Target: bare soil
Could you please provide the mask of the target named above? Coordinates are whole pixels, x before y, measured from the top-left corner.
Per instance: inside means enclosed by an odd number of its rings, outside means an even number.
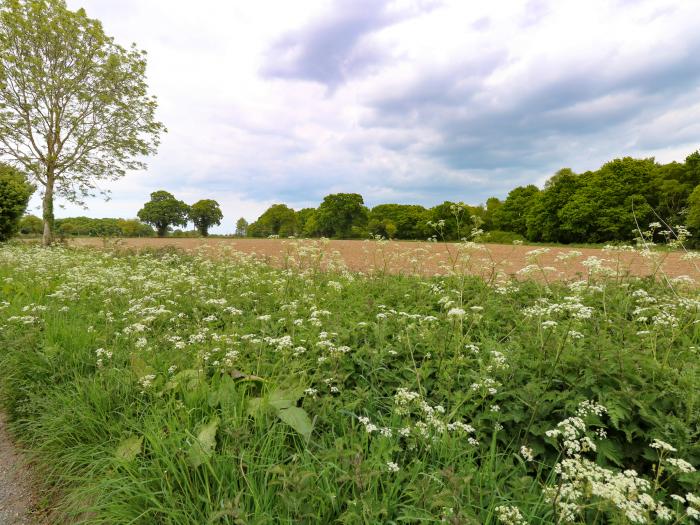
[[[217,257],[231,256],[230,251],[248,253],[277,266],[311,264],[321,255],[324,265],[333,260],[342,260],[352,271],[369,272],[407,273],[429,275],[459,271],[489,278],[496,274],[522,276],[528,275],[547,280],[588,275],[589,269],[582,262],[591,256],[605,260],[604,265],[622,275],[672,277],[687,276],[700,282],[700,270],[697,261],[683,260],[681,252],[654,252],[654,257],[643,257],[637,252],[611,252],[596,248],[576,248],[552,247],[537,257],[538,266],[548,268],[543,271],[534,268],[529,274],[518,271],[533,263],[533,250],[542,250],[533,246],[487,244],[465,249],[458,244],[400,241],[385,242],[350,240],[315,241],[311,240],[195,238],[127,238],[107,241],[97,238],[77,238],[70,242],[75,245],[100,247],[116,243],[125,248],[140,249],[171,247],[187,251],[203,251]],[[561,255],[574,251],[582,254],[571,259],[560,260]]]
[[[44,519],[36,514],[36,493],[34,492],[36,485],[20,453],[18,452],[8,434],[4,415],[0,413],[0,525],[25,525],[45,523]]]

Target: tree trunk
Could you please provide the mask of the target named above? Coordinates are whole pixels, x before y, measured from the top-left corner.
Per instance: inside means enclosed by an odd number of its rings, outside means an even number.
[[[54,219],[53,203],[54,181],[53,173],[49,173],[48,172],[43,200],[43,236],[42,243],[45,247],[51,245],[53,241]]]

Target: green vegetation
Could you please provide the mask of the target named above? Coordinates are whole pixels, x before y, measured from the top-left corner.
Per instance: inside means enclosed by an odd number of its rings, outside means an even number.
[[[117,179],[130,170],[146,168],[142,157],[155,152],[164,125],[155,120],[156,100],[147,94],[145,53],[133,46],[125,50],[104,33],[101,22],[88,18],[83,8],[73,12],[67,8],[64,0],[4,0],[0,5],[0,145],[0,156],[10,158],[25,169],[31,178],[43,189],[44,244],[51,244],[54,224],[54,196],[79,204],[95,190],[99,181]]]
[[[16,234],[19,229],[19,225],[21,218],[25,211],[29,200],[35,189],[27,180],[25,175],[11,166],[0,163],[0,241],[4,241]]]
[[[274,204],[267,210],[254,222],[247,227],[247,235],[254,237],[259,237],[280,236],[287,237],[295,235],[296,231],[296,215],[294,210],[283,204]]]
[[[683,279],[663,282],[622,276],[609,252],[611,264],[594,257],[583,262],[589,273],[574,281],[548,284],[507,279],[497,271],[490,282],[460,274],[425,279],[374,272],[361,276],[347,272],[317,241],[290,241],[285,268],[274,269],[240,253],[208,259],[170,251],[135,254],[6,244],[0,247],[0,397],[15,435],[43,466],[62,518],[81,523],[210,524],[317,523],[519,523],[690,523],[700,512],[698,465],[700,461],[700,294]],[[461,242],[454,257],[479,265],[477,246]],[[540,250],[533,250],[531,271],[537,276]],[[561,255],[560,264],[577,256]]]
[[[138,211],[137,215],[140,220],[155,227],[159,237],[164,237],[171,226],[186,226],[189,220],[190,207],[185,203],[175,198],[170,192],[162,191],[151,192],[151,200],[144,204],[144,207]]]
[[[247,232],[249,225],[246,219],[242,217],[241,217],[237,220],[236,224],[235,235],[241,237],[247,236]]]
[[[496,197],[488,198],[485,205],[472,206],[448,201],[430,208],[418,205],[396,204],[382,204],[370,209],[364,206],[363,197],[357,194],[328,194],[318,209],[306,208],[296,212],[281,204],[273,205],[248,231],[249,236],[264,237],[271,235],[312,237],[365,238],[372,236],[400,239],[425,239],[436,235],[441,240],[461,241],[458,232],[470,229],[483,230],[485,242],[502,242],[495,240],[509,238],[526,240],[533,243],[593,244],[634,240],[650,223],[662,223],[654,242],[676,234],[676,225],[686,225],[694,235],[700,231],[700,151],[687,156],[684,163],[659,164],[652,159],[635,159],[627,157],[606,163],[597,171],[578,174],[567,168],[560,170],[548,180],[543,189],[530,185],[514,188],[503,202]],[[455,204],[464,211],[461,225],[456,223],[454,213]],[[280,210],[284,210],[284,221],[270,219],[280,215]],[[691,245],[699,242],[691,237]],[[284,227],[274,227],[283,221]]]
[[[208,199],[204,199],[192,204],[189,209],[189,219],[195,226],[200,234],[205,237],[208,236],[210,228],[215,225],[220,225],[223,215],[218,203],[214,200]]]

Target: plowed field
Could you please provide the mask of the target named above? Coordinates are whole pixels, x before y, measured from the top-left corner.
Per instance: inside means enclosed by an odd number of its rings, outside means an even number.
[[[687,276],[700,281],[699,259],[691,260],[679,252],[656,252],[651,257],[628,251],[608,251],[596,248],[574,248],[554,247],[546,249],[523,246],[488,244],[464,248],[456,244],[393,241],[385,242],[349,240],[314,241],[308,240],[258,239],[129,238],[114,241],[125,248],[138,249],[172,247],[187,251],[203,251],[217,257],[225,257],[233,251],[251,254],[275,266],[319,264],[325,268],[329,263],[342,261],[350,270],[364,272],[416,273],[426,275],[459,271],[487,277],[495,275],[533,276],[540,279],[570,278],[579,275],[586,276],[591,270],[595,272],[598,265],[592,258],[601,259],[604,267],[621,275],[629,273],[640,276],[652,275],[672,277]],[[104,247],[105,241],[95,238],[72,239],[74,245]]]

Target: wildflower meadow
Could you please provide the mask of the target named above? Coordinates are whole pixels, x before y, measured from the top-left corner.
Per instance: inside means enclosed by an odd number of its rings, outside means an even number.
[[[455,244],[453,270],[432,277],[379,271],[351,272],[318,241],[289,241],[288,257],[278,266],[232,250],[188,254],[170,249],[133,251],[118,248],[41,247],[19,243],[0,246],[0,367],[3,408],[20,445],[29,451],[45,482],[45,502],[58,522],[105,524],[265,524],[270,523],[409,524],[695,523],[700,519],[700,294],[692,276],[681,279],[630,276],[614,264],[616,249],[605,251],[574,278],[546,281],[535,249],[528,269],[510,276],[494,270],[485,278],[460,271],[459,259],[476,249],[473,243]],[[559,258],[564,265],[577,253]]]

